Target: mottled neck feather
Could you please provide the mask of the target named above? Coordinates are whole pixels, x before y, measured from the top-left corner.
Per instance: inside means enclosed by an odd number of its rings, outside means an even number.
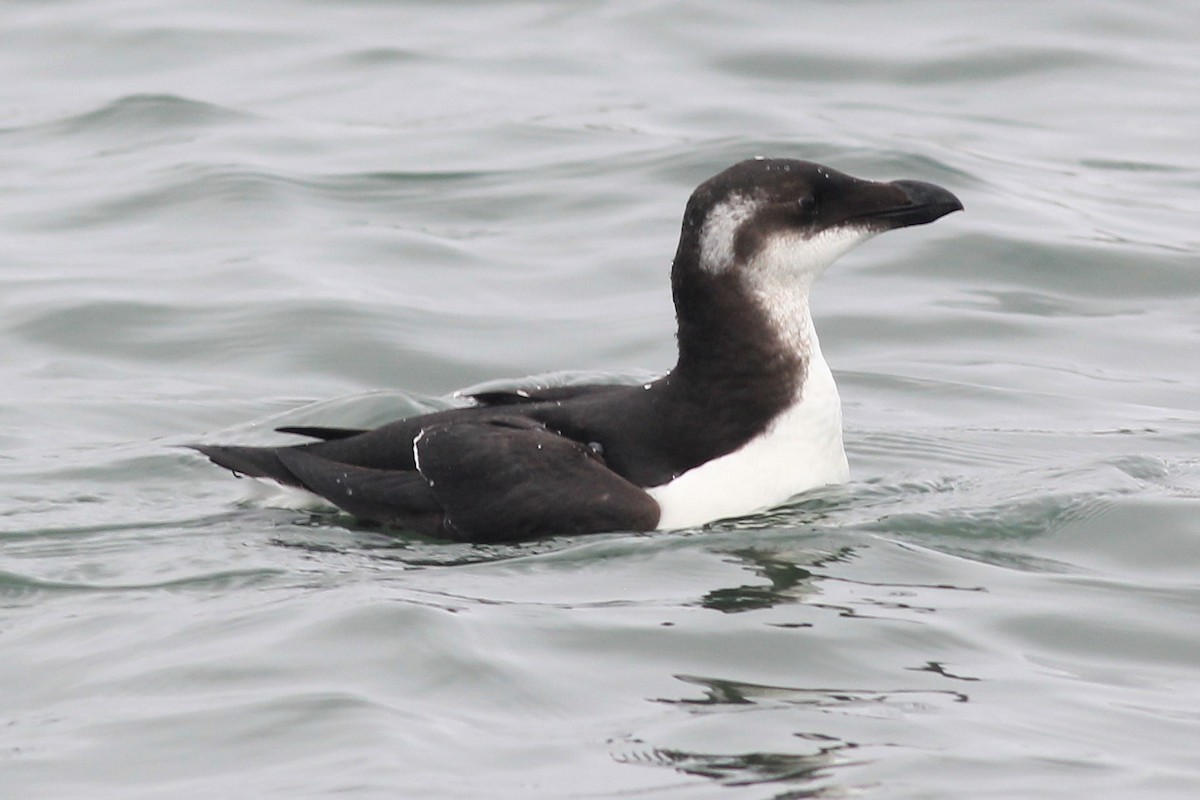
[[[803,383],[807,366],[807,352],[781,323],[768,297],[746,285],[745,276],[735,269],[716,273],[698,268],[696,248],[688,249],[682,241],[671,274],[677,320],[678,360],[668,379],[672,392],[697,413],[703,413],[716,423],[735,427],[747,436],[757,435],[796,400]],[[802,326],[810,331],[805,297]]]

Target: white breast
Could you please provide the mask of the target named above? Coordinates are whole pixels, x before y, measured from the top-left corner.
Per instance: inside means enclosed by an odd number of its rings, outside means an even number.
[[[840,400],[835,382],[814,338],[806,378],[797,403],[778,417],[768,430],[736,451],[698,466],[668,483],[646,490],[662,508],[658,529],[673,529],[699,526],[719,519],[747,515],[779,505],[798,493],[824,485],[844,482],[849,476],[848,463],[843,449]]]
[[[847,480],[850,473],[842,442],[840,398],[833,377],[822,355],[809,310],[809,293],[814,280],[836,257],[875,234],[870,230],[848,226],[827,229],[811,237],[783,229],[764,244],[746,264],[734,263],[736,231],[755,211],[753,199],[735,196],[714,211],[705,225],[702,242],[705,261],[715,271],[737,269],[749,300],[765,313],[781,346],[790,349],[806,363],[804,380],[791,407],[778,416],[764,433],[733,452],[692,469],[668,483],[645,490],[661,505],[660,529],[690,528],[720,519],[751,514],[777,506],[802,491]]]

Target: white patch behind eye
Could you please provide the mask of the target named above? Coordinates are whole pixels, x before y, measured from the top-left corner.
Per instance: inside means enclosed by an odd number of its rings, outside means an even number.
[[[743,223],[752,218],[760,206],[759,202],[745,195],[735,194],[714,207],[709,213],[704,221],[700,236],[701,257],[700,264],[705,270],[715,273],[722,273],[732,268],[735,262],[735,244],[737,232]]]
[[[814,277],[846,252],[877,233],[865,227],[845,225],[823,230],[812,236],[803,236],[799,230],[782,228],[768,237],[747,267],[752,270],[796,277],[802,275]],[[700,234],[701,264],[706,271],[720,274],[734,267],[736,260],[735,246],[739,229],[752,219],[762,206],[762,201],[743,194],[734,194],[713,208],[705,220]]]

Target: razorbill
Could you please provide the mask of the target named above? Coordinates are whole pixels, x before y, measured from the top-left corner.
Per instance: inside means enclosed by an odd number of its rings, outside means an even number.
[[[886,230],[929,223],[963,207],[945,188],[918,181],[871,182],[811,162],[762,158],[740,162],[699,185],[687,203],[670,278],[677,319],[678,362],[665,376],[644,385],[585,385],[472,394],[473,405],[406,418],[372,430],[314,427],[278,428],[320,441],[289,446],[267,447],[200,445],[197,450],[233,472],[311,491],[360,519],[450,539],[483,542],[524,539],[546,535],[684,528],[768,509],[807,489],[847,480],[849,470],[842,443],[840,397],[816,336],[808,304],[813,281],[828,265],[852,247]]]

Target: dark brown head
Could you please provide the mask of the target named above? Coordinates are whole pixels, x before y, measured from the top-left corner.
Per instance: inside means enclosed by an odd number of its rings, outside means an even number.
[[[871,182],[814,163],[787,159],[753,159],[736,164],[698,186],[688,202],[672,274],[672,285],[678,321],[679,373],[719,372],[739,381],[750,381],[750,375],[786,372],[799,376],[816,343],[807,306],[813,280],[831,263],[854,246],[883,231],[928,223],[963,207],[953,193],[932,184],[915,181]]]
[[[953,194],[937,185],[916,181],[874,182],[860,179],[815,163],[795,160],[762,158],[740,162],[701,184],[693,193],[686,208],[679,254],[695,268],[714,275],[732,269],[765,270],[809,282],[834,260],[855,245],[883,231],[931,222],[963,207]]]

